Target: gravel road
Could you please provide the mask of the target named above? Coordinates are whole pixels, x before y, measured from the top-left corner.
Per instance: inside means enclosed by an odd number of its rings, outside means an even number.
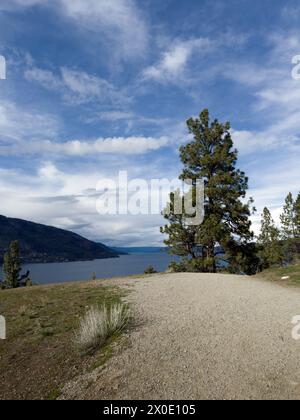
[[[117,399],[300,399],[300,342],[292,339],[292,318],[296,315],[300,315],[300,289],[282,286],[256,279],[241,276],[196,274],[168,274],[126,281],[120,279],[119,284],[129,287],[132,291],[129,296],[139,323],[128,334],[129,344],[123,349],[117,351],[104,368],[100,368],[77,381],[66,386],[62,398]]]

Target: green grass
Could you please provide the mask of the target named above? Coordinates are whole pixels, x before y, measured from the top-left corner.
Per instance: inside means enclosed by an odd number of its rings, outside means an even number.
[[[296,285],[300,286],[300,265],[298,264],[296,265],[291,265],[287,267],[279,268],[273,268],[266,270],[265,269],[262,273],[258,274],[258,277],[261,277],[271,281],[275,281],[281,283],[281,284],[292,285]],[[282,277],[286,277],[287,276],[291,277],[287,280],[281,280]]]
[[[109,306],[113,303],[119,303],[125,295],[124,291],[117,287],[104,286],[102,282],[85,282],[51,286],[39,286],[28,288],[4,291],[0,291],[0,314],[6,317],[7,325],[7,340],[0,340],[0,399],[55,399],[66,382],[100,364],[104,363],[111,355],[114,337],[92,355],[82,356],[73,345],[74,330],[78,327],[80,319],[91,306],[105,304]]]

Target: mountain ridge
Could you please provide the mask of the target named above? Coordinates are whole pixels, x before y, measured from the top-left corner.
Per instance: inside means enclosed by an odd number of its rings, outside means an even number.
[[[97,259],[112,258],[117,258],[121,254],[101,243],[97,243],[89,240],[73,232],[66,230],[50,226],[21,219],[7,217],[0,214],[0,264],[3,263],[3,257],[9,246],[12,241],[18,240],[20,245],[20,254],[22,262],[27,263],[62,262],[88,261]]]

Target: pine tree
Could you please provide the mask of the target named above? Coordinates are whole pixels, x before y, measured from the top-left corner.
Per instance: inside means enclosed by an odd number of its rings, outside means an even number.
[[[280,231],[275,225],[274,221],[268,208],[264,208],[261,224],[261,232],[258,238],[258,244],[260,247],[259,255],[261,259],[261,268],[265,269],[277,265],[281,265],[283,261],[282,248],[280,242]]]
[[[283,212],[280,216],[282,232],[282,237],[284,245],[284,250],[286,261],[290,262],[294,259],[297,253],[296,242],[296,214],[295,212],[296,208],[296,204],[294,201],[292,193],[289,193],[286,198],[284,207]]]
[[[295,231],[295,235],[298,240],[300,240],[300,191],[294,205],[294,219]]]
[[[29,271],[24,275],[20,276],[21,270],[21,263],[19,253],[19,245],[18,241],[13,241],[10,245],[9,250],[5,253],[4,258],[3,270],[4,276],[4,280],[1,285],[2,288],[5,289],[17,288],[23,286],[29,285],[31,281],[29,277]]]
[[[295,235],[295,241],[296,255],[295,260],[299,262],[300,258],[300,193],[299,193],[296,200],[295,199],[294,208],[294,215]]]
[[[190,271],[216,272],[217,266],[217,255],[216,246],[220,245],[230,255],[237,244],[245,244],[254,237],[250,230],[251,224],[249,220],[250,212],[250,202],[245,204],[241,200],[245,198],[248,183],[248,179],[243,171],[236,169],[238,153],[233,147],[229,123],[222,124],[215,120],[211,122],[208,110],[204,110],[197,119],[190,118],[187,122],[189,133],[193,135],[193,141],[180,148],[180,157],[184,167],[180,180],[192,180],[194,186],[199,179],[204,179],[205,187],[205,213],[204,222],[198,226],[189,226],[186,220],[185,214],[177,215],[173,212],[165,217],[170,223],[161,229],[162,233],[167,234],[168,238],[164,243],[171,248],[171,253],[183,257],[183,265],[187,266]],[[172,204],[172,194],[169,200]]]
[[[283,209],[283,213],[279,216],[281,221],[283,238],[286,240],[295,238],[296,229],[295,224],[295,203],[293,199],[292,193],[289,193],[286,198],[285,200],[285,204]]]

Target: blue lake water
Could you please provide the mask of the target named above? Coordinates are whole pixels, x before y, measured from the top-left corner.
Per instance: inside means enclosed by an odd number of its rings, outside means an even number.
[[[142,274],[147,266],[152,265],[156,271],[161,272],[166,271],[170,262],[175,258],[164,252],[158,253],[123,255],[118,258],[106,259],[82,262],[56,263],[34,264],[23,265],[23,272],[30,270],[30,277],[35,284],[46,284],[61,283],[75,281],[87,280],[91,279],[93,273],[96,273],[97,278],[112,278],[112,277]]]

